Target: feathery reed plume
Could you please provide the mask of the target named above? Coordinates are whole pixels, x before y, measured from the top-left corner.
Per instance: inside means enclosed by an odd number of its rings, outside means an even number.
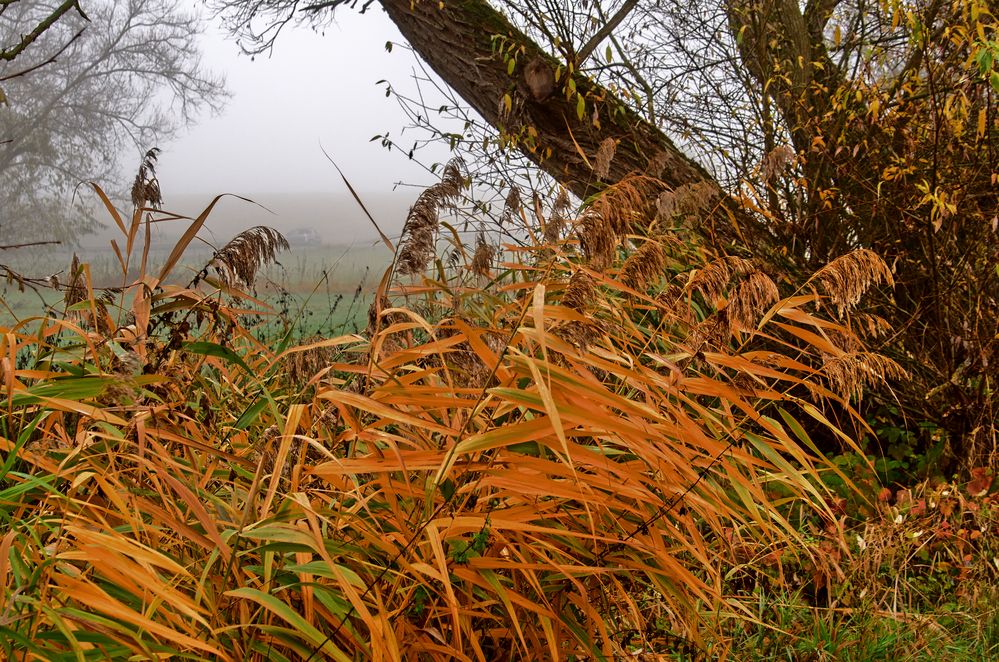
[[[72,258],[69,273],[69,279],[67,283],[64,295],[65,304],[68,309],[87,299],[87,294],[83,276],[82,266],[77,255],[74,251]]]
[[[778,176],[784,173],[789,166],[796,160],[796,152],[790,146],[778,146],[764,156],[760,165],[760,170],[764,180],[768,183]]]
[[[422,192],[410,210],[404,228],[404,240],[398,254],[398,269],[401,274],[410,275],[424,271],[427,267],[434,253],[438,226],[438,207],[440,200],[433,197],[434,186]]]
[[[504,202],[504,207],[499,222],[501,228],[507,223],[512,222],[515,216],[519,214],[522,206],[522,196],[520,188],[515,184],[510,184],[510,188]]]
[[[858,392],[865,386],[882,383],[890,379],[901,379],[907,376],[906,371],[893,360],[880,354],[864,351],[845,353],[837,357],[830,358],[823,363],[822,370],[831,390],[847,397],[851,394]]]
[[[675,189],[662,192],[656,199],[656,210],[657,220],[669,220],[678,215],[698,215],[708,208],[713,199],[719,195],[719,189],[710,183],[702,182],[702,183],[682,185]]]
[[[568,192],[563,188],[561,188],[553,206],[551,214],[547,222],[544,223],[543,237],[545,242],[549,244],[558,242],[561,238],[564,229],[571,204]]]
[[[595,155],[593,168],[595,176],[601,180],[605,180],[609,176],[610,166],[616,153],[617,141],[612,137],[608,137],[601,142]]]
[[[155,167],[160,149],[154,147],[147,151],[142,159],[131,189],[131,197],[134,207],[138,209],[145,207],[160,208],[162,204],[160,185],[156,176]]]
[[[665,151],[661,150],[657,150],[649,160],[645,172],[650,176],[657,179],[660,178],[665,168],[669,158]]]
[[[320,341],[325,340],[320,335],[301,340],[301,346],[312,346],[303,351],[295,351],[284,358],[285,373],[292,384],[299,388],[303,387],[319,373],[333,364],[337,354],[336,350],[332,347],[320,345]]]
[[[761,271],[756,270],[752,272],[741,281],[734,295],[730,300],[726,308],[731,329],[749,331],[754,329],[762,313],[768,309],[779,300],[779,292],[776,285],[770,277]]]
[[[277,253],[290,248],[289,244],[283,235],[273,228],[262,226],[256,226],[240,233],[214,254],[212,259],[195,279],[194,284],[206,275],[209,269],[214,270],[225,284],[232,286],[241,285],[246,286],[252,285],[257,272],[261,266],[275,261]]]
[[[895,284],[889,267],[875,252],[868,249],[858,249],[835,259],[820,269],[808,280],[806,284],[820,283],[823,289],[837,307],[838,314],[842,315],[844,311],[856,305],[869,287],[882,282],[890,286]]]
[[[622,235],[636,230],[638,226],[645,226],[649,224],[640,222],[652,219],[655,198],[662,185],[658,180],[643,176],[633,175],[607,187],[602,193],[593,200],[591,208],[602,216],[616,235]]]
[[[626,259],[621,271],[621,281],[630,288],[640,291],[646,289],[649,283],[657,281],[662,278],[666,260],[666,251],[658,241],[648,240],[635,252]]]
[[[690,350],[695,355],[707,349],[712,349],[724,346],[729,337],[730,329],[725,312],[721,310],[719,314],[712,315],[695,325],[688,334],[685,343]]]
[[[472,272],[480,276],[489,277],[495,252],[495,248],[486,241],[484,231],[480,228],[476,240],[476,248],[469,267]]]
[[[851,316],[851,327],[860,335],[869,339],[874,339],[884,337],[892,328],[891,324],[881,317],[871,313],[853,313]]]
[[[594,295],[595,281],[590,275],[582,271],[576,271],[570,278],[562,297],[561,304],[566,307],[573,309],[579,312],[583,312]]]
[[[604,332],[600,322],[590,318],[583,320],[573,320],[556,325],[553,329],[553,335],[562,339],[571,345],[576,347],[581,351],[586,351]],[[591,365],[591,371],[595,373],[600,369]]]
[[[403,231],[403,238],[397,259],[397,267],[400,274],[411,275],[422,272],[426,269],[435,253],[440,210],[441,206],[453,206],[465,187],[464,162],[459,158],[455,158],[447,163],[440,182],[429,187],[422,192],[410,210]]]
[[[674,190],[670,189],[662,192],[657,198],[656,202],[657,220],[667,220],[672,219],[676,212],[677,206],[677,196]]]
[[[612,262],[617,243],[617,237],[610,225],[600,213],[591,208],[584,211],[578,222],[577,231],[578,237],[585,256],[592,267],[598,270],[602,270]]]
[[[735,276],[750,274],[757,270],[752,261],[735,256],[724,256],[709,263],[702,268],[693,272],[690,277],[687,286],[688,291],[699,291],[708,302],[715,302],[721,297]]]

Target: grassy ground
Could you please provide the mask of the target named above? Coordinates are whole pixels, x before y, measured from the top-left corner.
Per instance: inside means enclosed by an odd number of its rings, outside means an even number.
[[[294,337],[301,338],[317,335],[336,335],[355,332],[365,326],[368,307],[379,278],[390,261],[390,255],[382,246],[352,245],[295,246],[279,256],[279,262],[266,268],[252,294],[263,304],[264,313],[248,316],[245,322],[261,338],[283,335],[290,329]],[[45,313],[47,307],[60,305],[61,294],[44,287],[20,287],[17,282],[0,284],[0,326],[7,326]],[[72,255],[25,253],[10,261],[11,267],[27,277],[43,278],[66,268]],[[110,287],[121,282],[121,271],[114,253],[109,249],[88,254],[93,281],[99,286]],[[212,258],[210,252],[200,251],[187,256],[175,280],[190,278]],[[154,249],[150,254],[151,263],[161,262],[167,255],[166,249]]]

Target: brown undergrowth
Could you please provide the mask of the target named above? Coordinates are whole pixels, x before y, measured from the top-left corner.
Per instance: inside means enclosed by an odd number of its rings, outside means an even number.
[[[821,457],[807,430],[822,429],[849,445],[856,421],[844,396],[896,368],[868,352],[848,323],[824,315],[831,305],[853,306],[860,292],[888,272],[871,254],[834,264],[789,294],[750,260],[710,255],[671,234],[634,190],[613,189],[583,212],[564,239],[480,251],[471,268],[443,266],[414,278],[385,274],[367,334],[318,339],[300,346],[264,345],[238,323],[247,301],[231,288],[253,278],[245,263],[271,258],[281,242],[263,230],[222,251],[189,287],[164,286],[165,277],[212,210],[195,220],[168,262],[105,296],[91,287],[83,264],[68,313],[22,323],[0,334],[0,441],[6,457],[0,476],[0,514],[8,531],[0,540],[0,643],[9,657],[256,659],[610,659],[620,655],[652,658],[684,646],[696,651],[720,623],[754,620],[750,596],[728,594],[725,579],[749,551],[804,564],[813,553],[799,532],[802,517],[825,522],[836,550],[850,553],[822,475],[843,473]],[[419,206],[397,264],[402,275],[421,271],[436,233],[438,199]],[[122,274],[142,245],[142,211],[127,223],[107,204],[123,233]],[[545,225],[518,208],[525,235],[544,234]],[[632,210],[608,203],[616,194],[633,201]]]

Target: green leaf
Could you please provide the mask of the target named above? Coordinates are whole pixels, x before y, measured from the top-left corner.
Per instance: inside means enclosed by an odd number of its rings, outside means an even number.
[[[243,412],[233,427],[238,430],[246,429],[257,417],[267,405],[268,401],[264,398],[260,398],[247,408]]]
[[[249,600],[260,605],[292,626],[301,637],[313,646],[329,655],[334,659],[344,662],[351,662],[351,658],[319,630],[288,605],[274,596],[249,587],[245,587],[225,592],[227,596]]]
[[[577,105],[576,110],[578,118],[581,120],[585,117],[585,101],[584,96],[580,94],[577,97]]]
[[[106,387],[113,382],[116,378],[99,376],[84,376],[63,378],[38,384],[26,390],[14,394],[11,400],[14,406],[23,406],[36,403],[39,398],[56,398],[65,400],[78,401],[94,398],[101,394]]]
[[[311,574],[329,579],[334,579],[343,578],[352,585],[359,588],[364,588],[365,585],[361,578],[352,570],[338,564],[331,567],[326,561],[311,561],[306,563],[289,565],[284,568],[286,571],[298,574],[302,573]]]
[[[196,354],[221,358],[242,368],[249,374],[253,374],[251,370],[241,357],[231,350],[215,343],[207,342],[191,342],[184,345],[186,351]]]

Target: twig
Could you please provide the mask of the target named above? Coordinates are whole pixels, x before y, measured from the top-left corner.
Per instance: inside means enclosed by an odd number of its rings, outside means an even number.
[[[81,28],[75,35],[54,54],[46,60],[21,71],[0,78],[0,82],[7,81],[25,75],[43,67],[56,62],[58,57],[62,55],[75,41],[83,35],[85,28]]]
[[[48,241],[43,241],[24,243],[20,244],[6,245],[0,245],[0,250],[6,250],[29,247],[45,245],[61,244],[63,242],[54,240]]]

